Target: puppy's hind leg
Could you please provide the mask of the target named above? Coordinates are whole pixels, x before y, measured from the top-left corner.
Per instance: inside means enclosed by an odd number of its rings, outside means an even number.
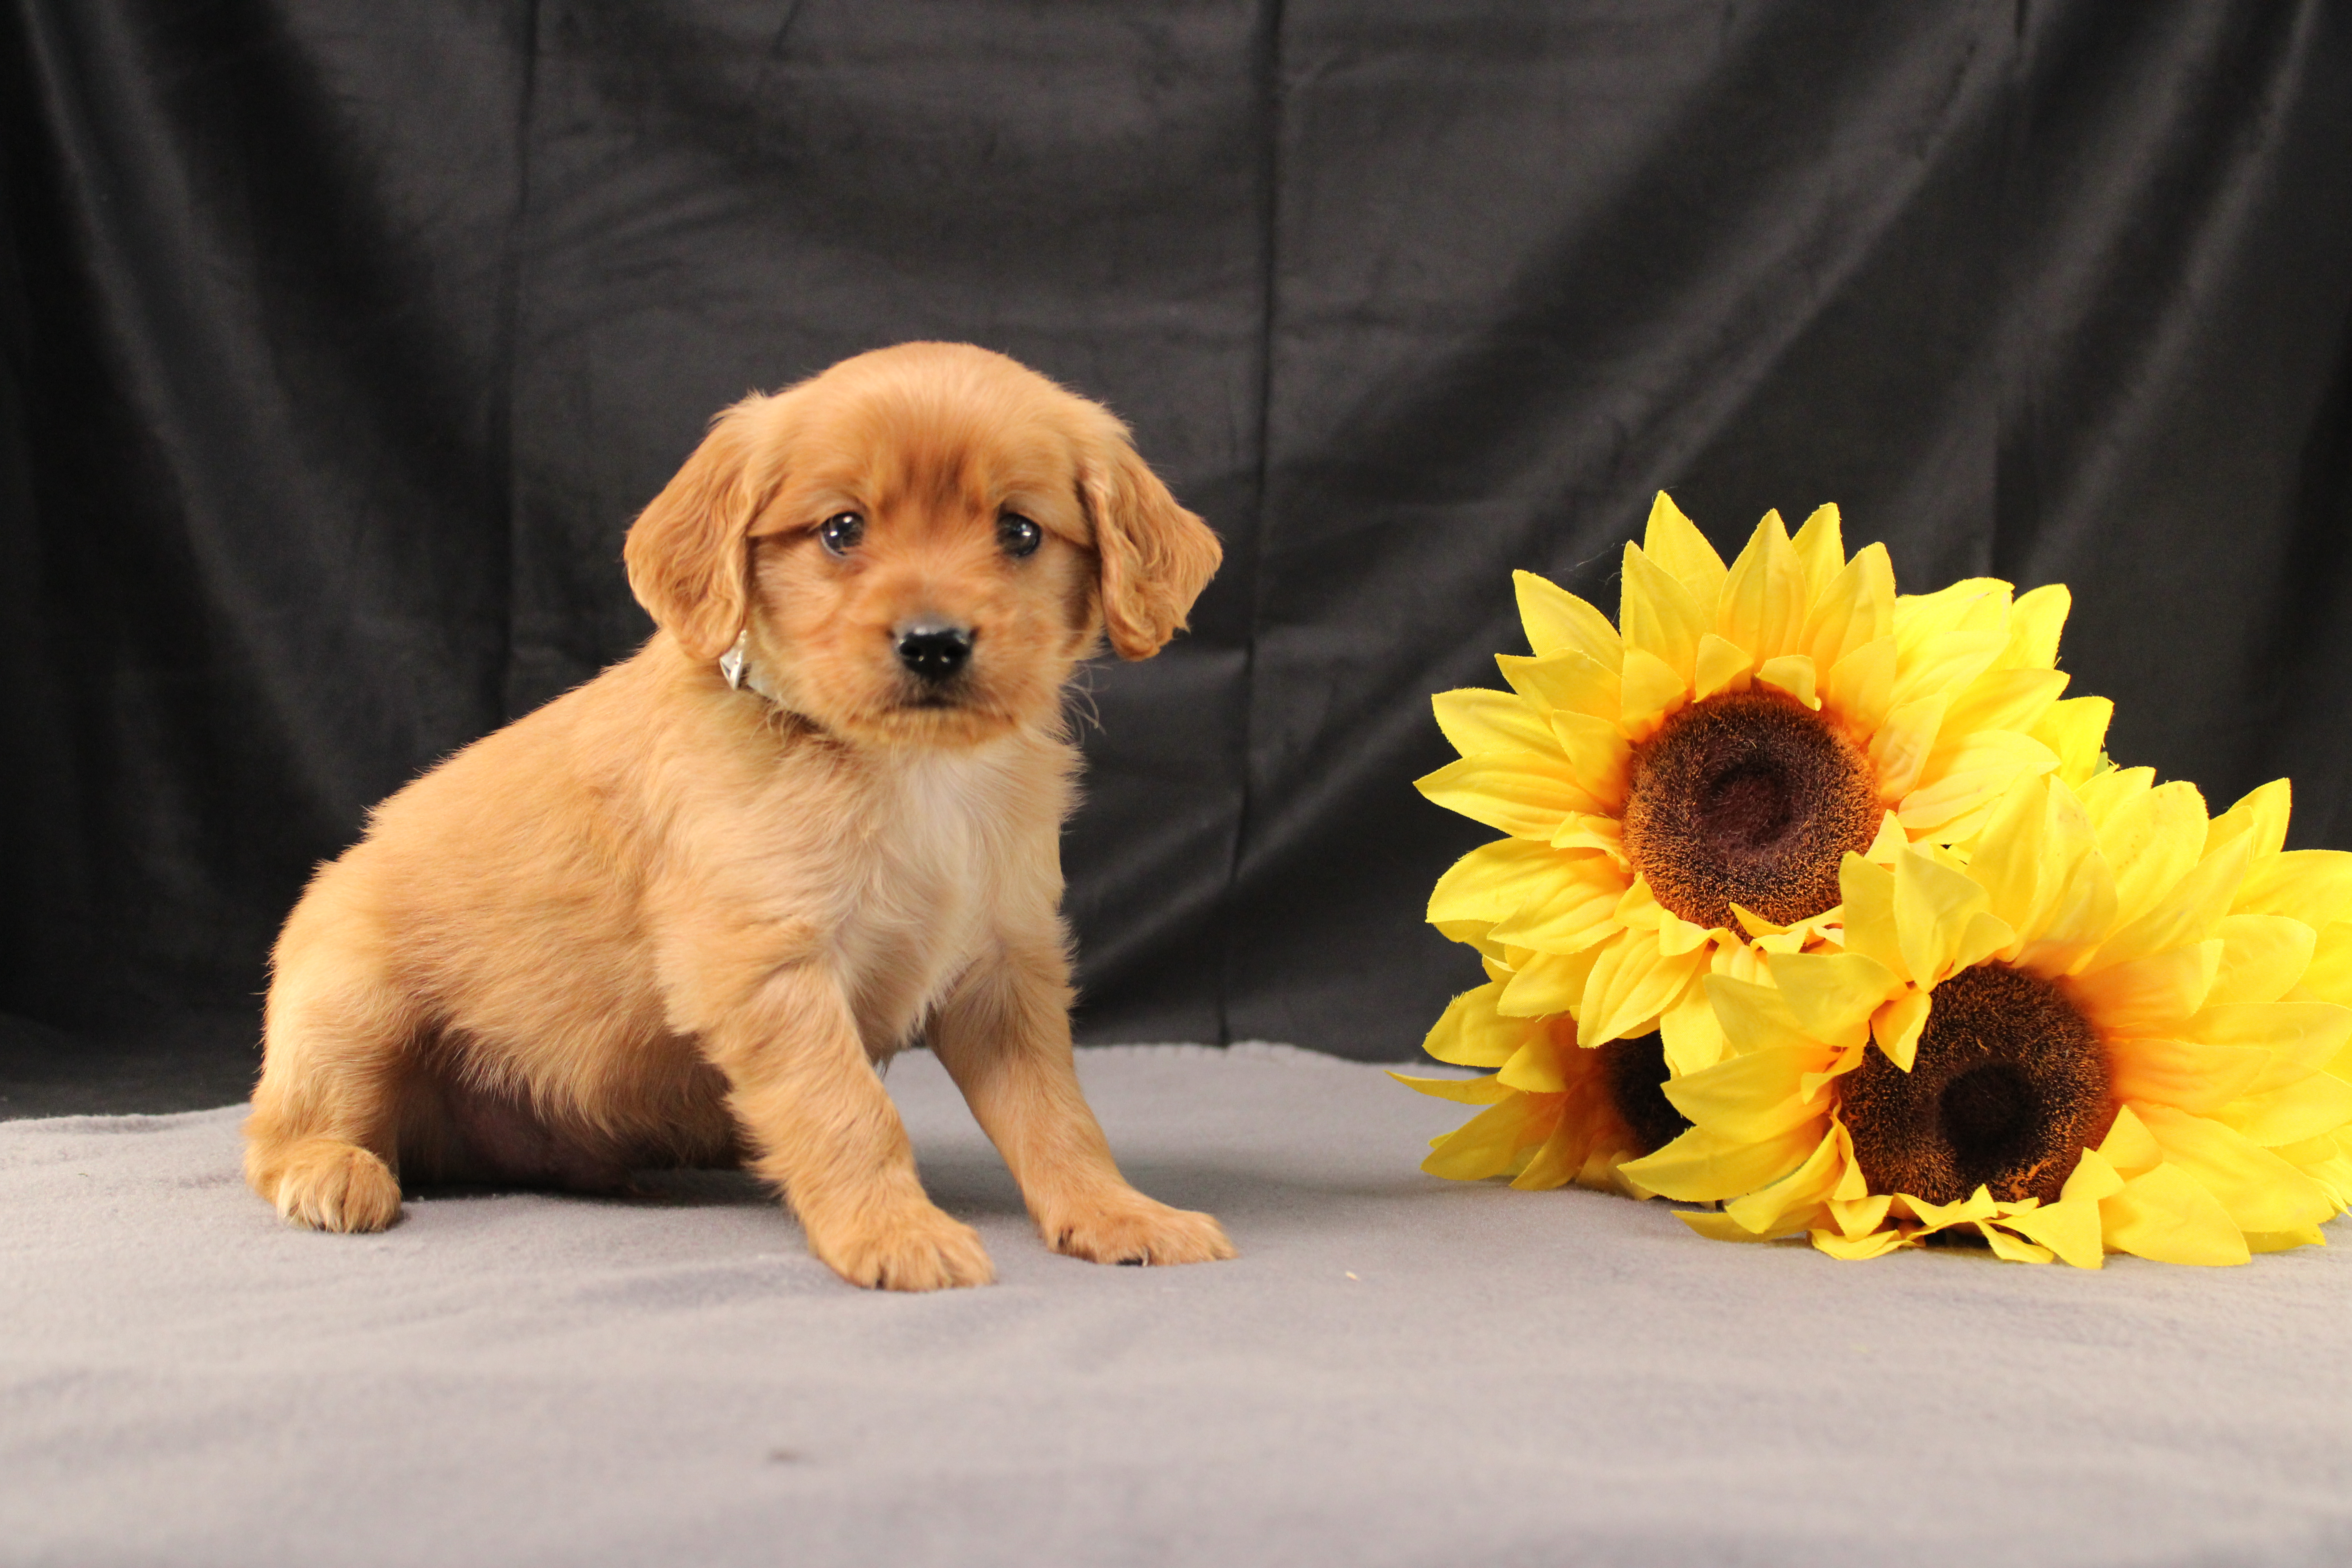
[[[419,1021],[415,1006],[373,965],[348,954],[313,948],[290,963],[281,942],[280,967],[268,1001],[263,1070],[246,1126],[247,1182],[290,1223],[333,1232],[382,1230],[397,1219],[402,1203],[395,1168],[402,1097]]]

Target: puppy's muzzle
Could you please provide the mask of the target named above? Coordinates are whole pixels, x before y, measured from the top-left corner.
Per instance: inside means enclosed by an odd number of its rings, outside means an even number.
[[[929,619],[908,624],[898,628],[897,655],[903,667],[928,685],[937,688],[961,672],[969,662],[975,637],[972,629]]]

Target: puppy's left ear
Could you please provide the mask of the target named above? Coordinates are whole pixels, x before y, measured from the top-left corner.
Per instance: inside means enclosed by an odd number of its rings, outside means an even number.
[[[642,605],[692,660],[713,660],[733,643],[745,626],[749,606],[749,536],[753,521],[776,489],[775,464],[763,460],[760,412],[774,400],[758,395],[730,407],[716,418],[705,440],[633,524],[624,552],[630,586]]]
[[[1087,460],[1081,482],[1100,562],[1099,593],[1106,629],[1114,649],[1130,661],[1152,657],[1184,626],[1189,610],[1222,562],[1222,548],[1215,535],[1198,516],[1183,509],[1132,448],[1121,432],[1097,443]]]

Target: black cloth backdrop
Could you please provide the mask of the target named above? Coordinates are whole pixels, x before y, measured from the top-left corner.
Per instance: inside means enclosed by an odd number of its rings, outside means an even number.
[[[1729,554],[1764,510],[1842,503],[1851,545],[1884,537],[1907,590],[1979,572],[2074,587],[2073,688],[2117,699],[2113,752],[2201,783],[2216,807],[2269,776],[2294,775],[2297,845],[2351,845],[2352,5],[2290,3],[1563,4],[635,0],[16,0],[5,23],[5,227],[0,248],[0,1009],[74,1028],[155,1010],[252,1006],[271,936],[311,866],[354,838],[365,807],[436,759],[588,676],[646,634],[617,560],[623,531],[724,403],[890,341],[937,336],[995,346],[1110,404],[1229,552],[1187,637],[1157,661],[1093,673],[1089,800],[1065,843],[1092,1039],[1275,1037],[1370,1058],[1403,1057],[1475,964],[1420,923],[1429,884],[1487,831],[1421,801],[1409,781],[1447,759],[1426,694],[1496,679],[1489,656],[1518,649],[1507,573],[1538,569],[1614,612],[1617,551],[1665,487]]]

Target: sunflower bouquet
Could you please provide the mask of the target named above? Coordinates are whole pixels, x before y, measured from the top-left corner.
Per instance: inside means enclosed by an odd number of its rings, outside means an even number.
[[[1900,597],[1883,546],[1844,556],[1835,509],[1817,511],[1792,539],[1770,514],[1728,568],[1664,495],[1640,547],[1627,546],[1618,623],[1536,576],[1517,578],[1532,657],[1499,660],[1509,690],[1441,694],[1436,714],[1462,759],[1420,782],[1429,797],[1509,835],[1466,856],[1437,885],[1430,920],[1480,952],[1488,984],[1456,999],[1428,1037],[1429,1055],[1491,1077],[1402,1080],[1421,1091],[1485,1108],[1434,1145],[1425,1169],[1463,1180],[1509,1174],[1521,1188],[1580,1184],[1720,1205],[1683,1217],[1705,1236],[1753,1240],[1803,1234],[1837,1257],[1866,1258],[1945,1232],[1979,1238],[2003,1257],[2095,1266],[2108,1249],[2204,1263],[2319,1240],[2352,1192],[2352,856],[2284,850],[2287,789],[2272,784],[2211,822],[2195,789],[2105,763],[2105,700],[2066,698],[2055,655],[2069,600],[2058,586],[2018,596],[1991,578]]]

